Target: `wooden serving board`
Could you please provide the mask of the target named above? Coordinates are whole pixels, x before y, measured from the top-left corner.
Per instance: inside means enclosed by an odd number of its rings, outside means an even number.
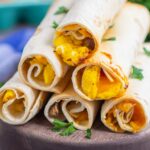
[[[85,132],[83,131],[78,131],[76,132],[72,135],[68,137],[63,137],[59,136],[56,132],[51,131],[51,126],[49,122],[45,119],[43,115],[39,114],[36,118],[25,125],[21,126],[11,126],[6,124],[2,122],[0,122],[0,150],[150,150],[150,128],[149,128],[141,133],[137,134],[122,134],[114,133],[105,128],[98,120],[96,121],[92,130],[92,135],[91,139],[87,139],[83,136],[85,136]]]

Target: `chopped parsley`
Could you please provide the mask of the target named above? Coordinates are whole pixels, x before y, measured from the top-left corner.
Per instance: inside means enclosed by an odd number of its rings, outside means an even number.
[[[113,24],[109,26],[109,30],[110,29],[114,27],[114,24]]]
[[[102,40],[103,42],[110,41],[116,41],[116,37],[110,37],[112,38],[107,38]]]
[[[58,27],[58,23],[55,21],[53,21],[52,26],[52,28],[56,29]]]
[[[88,139],[91,139],[91,134],[92,136],[91,129],[87,129],[86,132],[86,136],[84,136]]]
[[[72,123],[59,134],[62,136],[69,136],[73,134],[76,130],[73,125],[73,123]]]
[[[4,84],[0,82],[0,89]]]
[[[55,15],[64,14],[68,13],[69,9],[63,6],[62,6],[60,7],[59,7],[57,11],[56,10]]]
[[[150,50],[148,50],[148,49],[144,47],[143,49],[146,55],[150,57]]]
[[[142,71],[143,73],[143,70],[134,66],[132,66],[131,76],[130,74],[131,78],[132,78],[140,80],[142,80],[144,77]]]
[[[54,127],[53,126],[52,131],[57,132],[59,132],[59,135],[64,136],[69,136],[73,134],[76,130],[74,127],[72,122],[70,123],[65,122],[57,119],[54,119],[53,123],[52,123]]]

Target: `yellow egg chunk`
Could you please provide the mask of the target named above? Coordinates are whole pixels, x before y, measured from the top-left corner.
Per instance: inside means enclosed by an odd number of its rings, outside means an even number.
[[[70,113],[71,115],[77,123],[81,123],[83,121],[87,121],[88,119],[88,115],[86,110],[83,111],[79,113]]]
[[[106,123],[110,126],[115,130],[119,132],[123,131],[119,125],[116,118],[116,110],[118,110],[126,114],[125,115],[124,117],[130,112],[131,108],[135,108],[132,110],[134,111],[130,119],[131,120],[128,120],[126,124],[130,126],[132,128],[132,132],[135,133],[139,131],[140,131],[140,129],[144,127],[146,120],[143,110],[140,105],[140,104],[137,103],[129,100],[125,100],[127,101],[124,101],[120,103],[115,106],[110,110],[109,111],[107,114],[106,119]]]
[[[120,93],[122,88],[122,84],[118,81],[114,79],[114,82],[110,82],[108,78],[102,73],[101,72],[100,82],[98,90],[97,98],[101,99],[102,101],[102,99],[109,100],[111,98],[118,96]]]
[[[4,104],[5,103],[14,98],[15,98],[15,94],[14,91],[10,90],[7,90],[4,94],[3,99]]]
[[[83,92],[89,97],[93,99],[98,99],[103,100],[103,99],[107,100],[113,97],[115,97],[120,94],[120,92],[122,88],[122,84],[118,81],[114,79],[114,82],[110,82],[108,78],[107,78],[102,70],[99,66],[93,66],[89,67],[86,67],[83,72],[81,82],[81,87]]]
[[[81,87],[84,93],[89,97],[93,99],[97,97],[98,87],[98,86],[100,79],[100,67],[98,66],[89,66],[91,67],[86,67],[83,73],[82,78]]]
[[[44,80],[45,84],[49,85],[50,84],[51,84],[54,79],[55,74],[51,66],[50,65],[46,65],[45,69],[44,67],[43,77],[44,75]]]
[[[55,75],[55,73],[52,67],[44,57],[40,56],[35,56],[34,58],[29,61],[30,65],[32,65],[36,64],[40,65],[41,70],[40,74],[36,77],[33,78],[35,78],[41,82],[45,82],[43,83],[47,85],[51,84],[54,79]]]
[[[80,30],[74,31],[66,31],[70,33],[69,34],[65,33],[61,33],[57,35],[53,42],[56,49],[55,50],[56,54],[60,56],[65,63],[71,66],[75,66],[79,64],[88,57],[90,53],[94,48],[94,42],[90,35],[87,31],[83,29],[78,29]],[[77,38],[78,36],[80,37],[79,39]],[[65,29],[67,30],[67,28]],[[68,29],[70,29],[69,27]]]
[[[75,49],[71,44],[67,44],[67,43],[62,45],[56,49],[57,54],[62,57],[63,61],[67,64],[71,66],[75,66],[85,58],[87,57],[89,52],[87,47],[78,47],[80,48],[75,47]]]

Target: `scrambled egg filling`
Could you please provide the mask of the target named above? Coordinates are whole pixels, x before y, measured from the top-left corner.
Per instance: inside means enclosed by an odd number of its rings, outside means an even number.
[[[40,74],[36,77],[33,77],[40,81],[44,82],[46,84],[44,85],[49,85],[53,82],[55,75],[55,73],[52,67],[44,57],[40,56],[35,56],[35,57],[29,60],[29,64],[32,65],[36,64],[40,65],[41,70]]]
[[[83,111],[78,113],[70,113],[71,117],[73,117],[74,121],[77,123],[82,124],[80,123],[88,121],[88,115],[86,110]]]
[[[122,84],[118,81],[114,79],[114,81],[113,82],[109,81],[109,80],[106,76],[103,71],[99,66],[93,66],[86,67],[83,72],[81,80],[81,88],[84,93],[89,97],[93,99],[104,99],[106,100],[116,96],[119,95],[122,87]]]
[[[3,98],[3,103],[5,103],[12,99],[14,99],[16,96],[14,92],[15,91],[9,90],[7,90],[4,94],[2,100]]]
[[[9,107],[11,111],[12,112],[14,113],[12,114],[16,113],[21,112],[25,109],[24,108],[23,100],[18,100],[17,102],[17,100],[13,102],[11,106],[10,104],[10,107]],[[3,103],[7,103],[8,101],[16,98],[16,95],[13,90],[9,90],[5,91],[5,93],[3,94],[2,101]],[[21,92],[20,94],[22,94]]]
[[[119,126],[116,115],[116,110],[118,110],[122,113],[124,114],[122,122],[124,122],[129,126],[132,128],[132,132],[137,132],[145,125],[146,119],[144,116],[145,116],[143,110],[141,108],[140,104],[134,102],[129,100],[125,100],[127,101],[124,101],[118,104],[111,109],[107,114],[106,119],[106,123],[112,128],[116,131],[123,132],[121,131],[125,131]],[[132,115],[129,120],[127,119],[126,121],[127,116],[131,109],[133,109],[133,111]]]
[[[91,36],[88,32],[81,28],[77,30],[71,30],[71,28],[66,28],[65,31],[57,35],[55,39],[54,40],[54,45],[56,48],[56,53],[62,58],[64,62],[71,66],[75,66],[82,62],[84,60],[88,57],[92,50],[94,50],[95,46],[94,47],[94,42]],[[73,29],[73,26],[72,27]]]
[[[80,104],[75,102],[70,102],[67,106],[68,111],[70,115],[74,120],[76,123],[81,124],[86,124],[88,121],[88,114],[86,109],[82,110],[84,111],[76,112],[72,112],[73,109],[80,107],[81,106],[77,104]]]

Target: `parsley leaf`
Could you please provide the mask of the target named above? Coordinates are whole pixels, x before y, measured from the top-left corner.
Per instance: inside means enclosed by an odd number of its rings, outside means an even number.
[[[86,136],[84,136],[88,139],[91,139],[91,134],[92,136],[91,129],[87,129],[86,132]]]
[[[53,21],[52,26],[52,28],[56,29],[58,27],[58,23],[55,21]]]
[[[4,84],[0,82],[0,89]]]
[[[146,55],[150,57],[150,50],[148,50],[148,49],[144,47],[143,49]]]
[[[65,129],[59,134],[62,136],[69,136],[73,134],[76,130],[73,125],[73,123],[72,123],[68,126],[69,127]]]
[[[150,4],[149,0],[129,0],[130,2],[134,2],[145,6],[146,7],[150,10]]]
[[[52,128],[52,131],[56,132],[60,132],[58,133],[62,136],[68,136],[74,133],[76,130],[74,127],[72,121],[71,123],[67,123],[57,119],[54,119],[53,123],[51,123],[55,126]]]
[[[143,70],[134,66],[132,66],[131,76],[130,74],[131,78],[134,78],[139,80],[142,80],[144,77],[142,73]]]
[[[114,27],[114,24],[113,24],[109,26],[109,30],[110,29]]]
[[[55,15],[64,14],[66,14],[69,10],[69,9],[63,6],[59,7],[57,11],[56,10]]]
[[[70,124],[71,123],[67,123],[57,119],[54,119],[53,123],[51,123],[55,126],[52,128],[53,131],[58,132],[62,130],[64,128],[69,126]]]
[[[116,41],[116,38],[114,37],[110,37],[112,38],[107,38],[102,40],[103,42],[110,41]]]

